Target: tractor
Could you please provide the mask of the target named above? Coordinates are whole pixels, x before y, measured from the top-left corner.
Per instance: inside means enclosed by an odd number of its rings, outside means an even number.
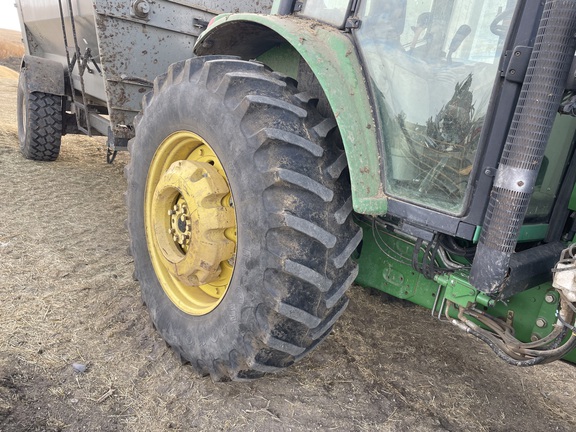
[[[348,304],[346,292],[354,282],[430,309],[431,315],[485,342],[504,362],[521,367],[561,360],[576,361],[576,77],[576,0],[274,0],[246,4],[240,1],[96,0],[18,1],[26,49],[18,93],[19,134],[23,156],[36,160],[56,160],[62,133],[107,135],[109,163],[118,150],[129,150],[127,205],[130,248],[143,299],[156,329],[186,363],[216,381],[252,379],[284,369],[305,356],[327,337]]]

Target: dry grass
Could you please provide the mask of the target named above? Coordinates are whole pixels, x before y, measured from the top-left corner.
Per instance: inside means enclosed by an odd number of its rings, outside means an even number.
[[[0,60],[9,58],[14,57],[21,58],[24,53],[24,46],[22,40],[21,33],[16,31],[10,30],[0,29]]]
[[[24,54],[24,46],[22,42],[20,32],[10,30],[0,29],[0,78],[10,78],[15,76],[1,67],[6,66],[14,70],[18,70],[20,64],[20,60]]]
[[[18,43],[6,42],[2,41],[0,44],[0,59],[4,59],[13,57],[17,57],[19,58],[23,56],[24,52],[24,48],[22,44]]]
[[[20,32],[18,31],[13,30],[3,29],[0,28],[0,43],[6,42],[9,43],[22,45],[22,36]]]

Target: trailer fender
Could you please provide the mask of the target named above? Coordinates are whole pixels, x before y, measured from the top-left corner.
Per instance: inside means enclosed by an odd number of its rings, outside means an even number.
[[[198,55],[219,54],[236,55],[246,60],[253,59],[282,44],[289,43],[307,63],[319,82],[327,98],[339,127],[346,152],[351,181],[354,211],[367,214],[385,214],[387,207],[387,199],[383,191],[383,175],[380,161],[381,157],[376,127],[367,86],[358,54],[349,35],[339,30],[314,21],[290,16],[273,16],[250,14],[226,14],[218,16],[210,26],[198,39],[194,51]],[[283,72],[290,75],[290,70],[297,69],[298,56],[287,60]]]
[[[26,81],[29,93],[38,92],[62,96],[65,96],[65,76],[64,67],[59,63],[55,61],[39,57],[29,55],[25,55],[22,60],[20,73],[26,74]]]

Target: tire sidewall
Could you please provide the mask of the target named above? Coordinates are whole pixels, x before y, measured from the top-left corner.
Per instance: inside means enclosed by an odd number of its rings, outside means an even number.
[[[130,203],[138,232],[132,234],[137,245],[134,249],[135,259],[142,263],[138,276],[141,282],[143,298],[150,311],[153,321],[168,343],[179,347],[193,358],[199,358],[209,362],[214,358],[227,358],[231,350],[237,350],[246,355],[244,340],[253,339],[249,333],[258,331],[255,327],[255,308],[264,301],[263,276],[267,267],[264,247],[267,222],[262,193],[266,186],[265,176],[257,171],[249,141],[241,131],[241,116],[230,107],[226,107],[222,98],[203,87],[182,82],[159,93],[147,108],[138,128],[133,154],[132,171],[135,202]],[[144,226],[144,201],[146,178],[151,161],[158,146],[165,138],[177,131],[190,131],[200,136],[210,145],[220,160],[227,176],[234,201],[237,221],[237,249],[235,267],[228,290],[221,302],[214,310],[204,316],[191,316],[178,309],[167,296],[158,281],[148,254]],[[205,105],[201,107],[191,105],[190,100],[204,101]]]
[[[18,82],[17,101],[17,109],[18,131],[19,142],[21,151],[24,155],[28,153],[29,143],[29,135],[28,133],[30,117],[29,108],[29,93],[27,87],[26,69],[23,68],[20,73]],[[26,114],[25,119],[27,120],[24,120],[24,114]]]

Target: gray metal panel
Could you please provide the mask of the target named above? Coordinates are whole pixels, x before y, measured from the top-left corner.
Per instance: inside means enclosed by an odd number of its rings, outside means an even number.
[[[258,0],[254,1],[246,0],[172,0],[173,3],[177,3],[191,7],[201,9],[215,13],[239,12],[254,13],[261,13],[266,14],[270,13],[273,2],[273,0]]]
[[[150,89],[150,84],[155,77],[165,72],[170,64],[193,56],[192,49],[197,37],[215,14],[225,12],[246,12],[269,13],[273,0],[250,2],[239,0],[160,0],[148,1],[149,12],[140,18],[131,7],[136,0],[73,0],[73,13],[80,53],[85,54],[87,47],[93,55],[88,65],[93,70],[83,73],[85,91],[91,104],[107,108],[115,136],[119,138],[132,138],[131,125],[134,117],[139,110],[143,94]],[[29,54],[54,60],[67,65],[58,0],[17,0],[24,26],[23,31],[25,35]],[[74,54],[71,20],[67,0],[62,0],[70,55]],[[72,74],[72,79],[76,90],[80,90],[79,70],[77,64]],[[93,125],[102,133],[102,123]],[[100,74],[92,64],[92,58],[100,69]]]

